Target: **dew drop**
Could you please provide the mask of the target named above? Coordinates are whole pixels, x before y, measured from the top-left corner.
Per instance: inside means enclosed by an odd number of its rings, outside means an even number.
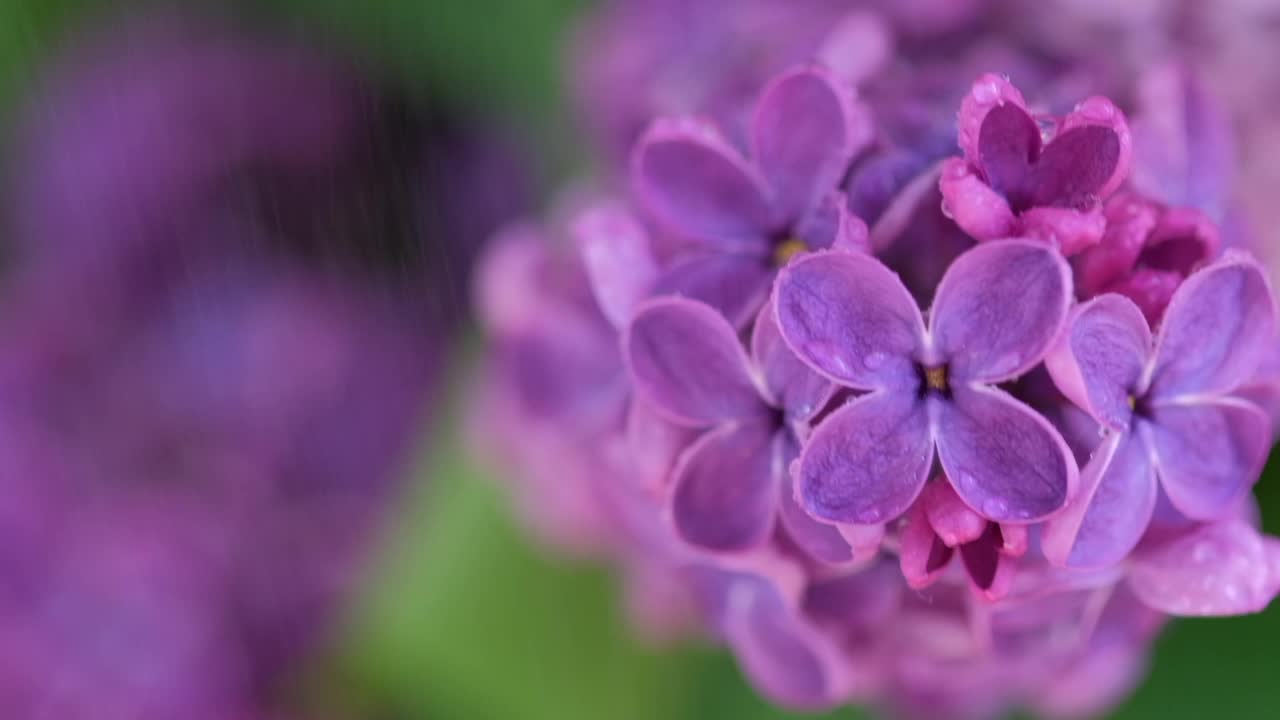
[[[865,356],[863,363],[865,368],[869,370],[878,370],[884,367],[889,357],[884,352],[872,352]]]
[[[983,513],[989,517],[996,518],[1003,518],[1008,516],[1009,510],[1009,505],[1004,501],[997,498],[992,498],[983,502]]]
[[[972,93],[974,99],[983,104],[991,104],[996,102],[1000,97],[1000,86],[994,81],[987,81],[978,83],[973,86]]]

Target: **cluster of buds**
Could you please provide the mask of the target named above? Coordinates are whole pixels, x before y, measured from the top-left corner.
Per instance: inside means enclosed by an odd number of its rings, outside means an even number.
[[[1280,388],[1276,301],[1264,268],[1206,202],[1212,191],[1161,192],[1149,179],[1186,190],[1148,147],[1174,108],[1148,103],[1131,124],[1119,104],[1098,95],[1063,103],[1071,82],[998,51],[973,53],[991,66],[962,79],[924,60],[908,69],[887,59],[854,62],[870,91],[860,94],[830,43],[763,82],[749,107],[716,106],[712,116],[659,118],[634,139],[619,191],[601,190],[547,226],[514,226],[497,238],[477,277],[479,309],[495,345],[474,414],[477,443],[506,464],[529,521],[569,547],[602,548],[624,567],[637,620],[656,633],[694,618],[726,643],[758,690],[780,704],[803,709],[863,702],[922,717],[989,717],[1020,705],[1051,716],[1093,715],[1123,699],[1142,676],[1152,641],[1169,616],[1233,615],[1260,611],[1280,590],[1280,541],[1260,534],[1252,493],[1274,441]],[[1201,113],[1190,77],[1163,69],[1150,83],[1176,83],[1178,109]],[[1004,72],[1006,64],[1053,88],[1030,102]],[[937,97],[956,98],[949,111],[937,111]]]

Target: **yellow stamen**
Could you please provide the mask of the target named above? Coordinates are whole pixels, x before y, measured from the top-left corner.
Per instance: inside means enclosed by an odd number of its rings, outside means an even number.
[[[780,267],[786,265],[792,258],[808,249],[804,241],[797,238],[791,238],[777,245],[774,254],[774,260],[776,265]]]
[[[948,391],[948,374],[947,367],[945,365],[936,367],[929,367],[925,369],[925,378],[928,388],[933,391],[944,392]]]
[[[1136,410],[1136,397],[1130,394],[1127,398],[1127,403],[1130,410]]]

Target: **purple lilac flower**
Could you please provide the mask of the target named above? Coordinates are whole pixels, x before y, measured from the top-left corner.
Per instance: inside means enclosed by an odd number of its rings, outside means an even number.
[[[993,385],[1018,377],[1039,363],[1064,322],[1071,297],[1070,269],[1052,248],[1014,240],[982,245],[957,258],[940,283],[927,329],[920,310],[896,276],[872,257],[840,252],[814,253],[799,258],[780,273],[776,291],[779,328],[787,343],[808,366],[837,383],[867,393],[828,416],[807,441],[795,474],[800,505],[817,518],[836,523],[880,524],[901,516],[925,487],[936,449],[949,480],[963,501],[987,519],[1025,524],[1059,511],[1075,488],[1077,467],[1061,436],[1047,421]]]
[[[638,307],[623,337],[624,356],[636,395],[673,423],[703,432],[678,458],[671,474],[671,510],[676,533],[691,544],[712,551],[741,551],[759,547],[770,538],[778,521],[800,547],[817,559],[830,563],[848,562],[878,548],[879,532],[842,535],[834,527],[814,521],[796,506],[786,477],[812,419],[825,407],[835,387],[801,364],[784,345],[772,317],[772,306],[766,306],[754,326],[749,359],[731,325],[711,307],[691,300],[670,297],[651,300]]]
[[[657,121],[638,142],[633,155],[632,182],[643,208],[663,227],[685,243],[686,251],[668,272],[676,277],[663,284],[679,293],[685,284],[704,286],[711,284],[740,289],[732,305],[718,308],[737,322],[749,322],[766,294],[775,269],[795,252],[834,245],[865,246],[865,225],[848,213],[837,188],[854,154],[870,140],[870,121],[846,84],[818,66],[787,71],[768,85],[756,107],[750,129],[751,158],[745,157],[708,121],[676,119]]]
[[[819,12],[752,37],[739,46],[809,44],[788,59],[760,52],[760,62],[681,63],[760,16],[709,1],[668,13],[648,2],[655,24],[630,25],[620,54],[634,74],[585,105],[589,123],[632,139],[632,197],[598,197],[571,223],[580,258],[552,252],[567,274],[497,284],[525,332],[563,355],[541,365],[497,322],[500,362],[531,370],[517,385],[548,390],[548,408],[601,408],[600,414],[517,412],[494,439],[501,448],[535,447],[547,481],[530,485],[526,503],[554,513],[558,493],[589,498],[575,507],[583,525],[597,525],[631,577],[638,561],[701,609],[703,624],[726,644],[754,686],[783,706],[816,710],[859,701],[903,717],[989,718],[1023,707],[1051,717],[1096,716],[1122,700],[1142,678],[1152,641],[1169,616],[1256,613],[1280,593],[1280,543],[1263,535],[1243,499],[1274,436],[1262,410],[1280,408],[1270,292],[1253,261],[1219,252],[1246,239],[1233,194],[1230,127],[1201,66],[1109,56],[1087,46],[1009,32],[1040,27],[1016,7],[986,17],[973,37],[937,35],[865,3],[843,44],[808,26]],[[1064,358],[1088,308],[1116,305],[1146,339],[1110,352],[1126,336],[1102,328],[1080,347],[1107,356],[1089,366],[1105,380],[1140,364],[1144,386],[1062,382]],[[1152,509],[1139,513],[1097,482],[1121,442],[1142,446],[1140,464],[1162,460],[1145,445],[1186,452],[1146,472]],[[1096,564],[1070,558],[1084,517],[1129,539]],[[1218,482],[1221,498],[1170,492],[1164,471]],[[667,67],[693,84],[669,106],[652,104]],[[1124,428],[1081,398],[1101,388],[1132,420]],[[711,121],[663,120],[638,139],[640,111],[650,114],[699,114]],[[1229,266],[1253,278],[1230,291],[1203,280]],[[661,22],[683,23],[712,37],[672,43]],[[1210,457],[1160,423],[1219,440]],[[823,109],[856,107],[865,124],[851,147],[848,121]],[[565,319],[584,329],[581,343],[552,340]],[[779,174],[765,147],[787,145],[789,174]],[[571,381],[580,363],[599,366],[600,384]],[[1204,410],[1225,407],[1238,422],[1202,423]],[[631,517],[642,533],[609,533],[616,517]],[[608,43],[593,46],[593,69],[610,64]],[[760,143],[771,125],[804,130]],[[961,158],[954,153],[958,104]],[[817,65],[784,71],[805,58]],[[852,36],[870,44],[853,53]]]
[[[987,74],[977,80],[961,106],[959,117],[959,143],[965,157],[948,161],[942,171],[941,188],[950,215],[967,233],[981,240],[1025,235],[1045,240],[1069,256],[1100,241],[1105,225],[1100,204],[1127,178],[1133,145],[1124,114],[1104,97],[1087,98],[1062,119],[1031,114],[1020,91],[1004,78]]]
[[[1111,432],[1082,472],[1080,492],[1073,498],[1066,512],[1047,523],[1044,536],[1045,553],[1057,563],[1084,566],[1111,565],[1127,555],[1140,539],[1153,515],[1159,487],[1179,513],[1201,521],[1219,518],[1257,480],[1271,443],[1270,419],[1254,405],[1229,395],[1252,377],[1269,346],[1275,343],[1275,300],[1261,268],[1252,259],[1231,255],[1194,274],[1176,291],[1154,340],[1140,309],[1121,296],[1105,295],[1074,308],[1067,330],[1045,360],[1058,387]]]

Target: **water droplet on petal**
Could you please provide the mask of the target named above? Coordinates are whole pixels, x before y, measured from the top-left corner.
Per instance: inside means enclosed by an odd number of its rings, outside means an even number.
[[[998,518],[1008,517],[1009,509],[1008,503],[998,498],[992,498],[984,501],[982,509],[984,514],[989,517]]]
[[[975,100],[983,104],[991,104],[996,102],[1000,97],[1000,88],[997,82],[993,80],[989,80],[975,84],[972,89],[972,94]]]
[[[865,367],[870,370],[877,370],[882,368],[886,363],[888,358],[886,354],[882,352],[872,352],[865,356],[863,363]]]

